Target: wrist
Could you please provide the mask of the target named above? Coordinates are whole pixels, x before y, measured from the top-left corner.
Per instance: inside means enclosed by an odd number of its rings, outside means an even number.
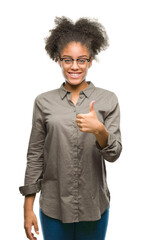
[[[24,205],[24,211],[32,211],[33,209],[33,205]]]
[[[102,133],[105,129],[104,124],[103,126],[102,122],[99,121],[96,128],[93,132],[93,134],[97,136],[97,135],[101,135]]]
[[[108,139],[108,135],[109,135],[107,130],[103,124],[101,124],[103,123],[99,124],[99,126],[96,132],[95,133],[96,139],[100,146],[102,148],[106,147]]]
[[[27,211],[33,210],[33,206],[35,198],[35,194],[33,194],[31,195],[25,196],[24,207],[24,211],[28,210]]]

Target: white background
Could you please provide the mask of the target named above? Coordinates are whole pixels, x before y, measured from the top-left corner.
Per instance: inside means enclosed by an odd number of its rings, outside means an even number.
[[[111,205],[106,240],[111,240],[140,239],[140,225],[141,203],[140,184],[141,180],[140,173],[141,169],[140,166],[141,157],[140,153],[141,117],[141,90],[140,85],[141,75],[140,71],[141,55],[141,39],[140,24],[141,20],[140,7],[140,1],[121,0],[115,1],[111,0],[63,1],[21,0],[6,1],[0,2],[0,77],[1,81],[0,94],[0,110],[1,115],[0,119],[1,149],[1,172],[0,176],[1,188],[0,208],[1,218],[1,235],[2,239],[16,239],[25,240],[26,237],[23,226],[23,208],[24,198],[18,190],[19,186],[23,185],[26,162],[26,155],[31,127],[32,119],[33,102],[36,96],[41,93],[59,87],[64,80],[59,65],[51,60],[44,50],[44,38],[49,35],[49,30],[54,27],[54,20],[55,16],[65,16],[70,18],[75,21],[80,17],[84,17],[97,18],[105,27],[110,40],[110,47],[99,54],[99,62],[93,62],[86,79],[93,82],[95,86],[104,88],[115,92],[119,99],[121,114],[121,127],[123,150],[119,159],[113,163],[106,162],[107,170],[107,178],[108,184],[111,194]],[[34,204],[34,210],[38,219],[40,234],[37,239],[43,239],[42,236],[38,210],[39,206],[39,194],[37,194]]]

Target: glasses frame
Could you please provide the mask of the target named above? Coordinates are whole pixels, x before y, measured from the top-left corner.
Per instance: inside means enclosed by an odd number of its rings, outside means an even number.
[[[63,58],[59,57],[60,61],[63,61],[63,59],[71,59],[72,61],[70,64],[71,66],[73,63],[75,59],[77,61],[77,65],[79,66],[78,60],[80,59],[84,59],[88,61],[89,63],[91,59],[91,57],[87,58],[80,58],[74,59],[69,57],[68,58],[66,57]],[[83,65],[82,63],[81,67]],[[65,64],[68,65],[69,65],[69,64]]]

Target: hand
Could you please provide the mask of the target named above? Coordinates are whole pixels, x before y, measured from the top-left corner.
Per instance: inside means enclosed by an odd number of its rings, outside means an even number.
[[[93,102],[92,100],[89,106],[89,111],[90,109],[89,113],[85,114],[77,114],[76,121],[78,126],[80,130],[80,131],[84,132],[88,132],[96,134],[99,129],[100,128],[101,128],[102,123],[98,120],[94,107],[94,101],[95,103],[94,99]]]
[[[24,213],[24,226],[27,238],[29,238],[31,240],[37,240],[37,239],[31,231],[32,225],[34,225],[34,229],[36,233],[39,234],[38,231],[39,233],[39,230],[36,216],[34,212],[32,211],[34,210],[25,210]]]

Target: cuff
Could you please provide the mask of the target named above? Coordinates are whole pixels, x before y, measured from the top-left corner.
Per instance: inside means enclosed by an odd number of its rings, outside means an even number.
[[[99,152],[103,153],[110,149],[113,145],[113,144],[116,140],[115,135],[111,133],[108,133],[108,138],[107,145],[103,148],[102,149],[97,140],[96,141],[96,147],[98,148]]]
[[[41,181],[39,181],[33,184],[22,186],[19,187],[19,189],[20,193],[24,196],[35,193],[39,192],[41,188]]]

